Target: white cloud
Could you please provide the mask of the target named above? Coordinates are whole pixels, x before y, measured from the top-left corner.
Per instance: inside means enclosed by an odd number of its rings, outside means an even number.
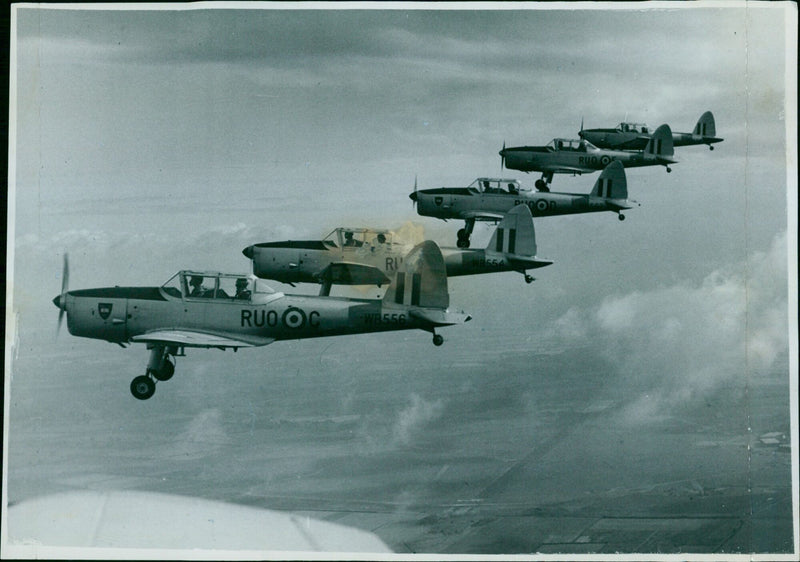
[[[745,266],[714,271],[699,283],[683,282],[649,291],[608,298],[588,312],[572,308],[555,323],[562,338],[582,337],[590,339],[618,370],[617,374],[642,389],[642,398],[627,409],[626,414],[637,422],[652,418],[693,400],[701,399],[720,391],[740,389],[750,377],[761,377],[788,348],[786,232],[775,238],[768,252],[754,253]]]
[[[441,400],[430,402],[425,400],[416,394],[411,394],[411,404],[399,413],[393,428],[393,435],[396,442],[403,445],[408,445],[416,432],[417,432],[426,424],[441,416],[443,409],[443,404]]]

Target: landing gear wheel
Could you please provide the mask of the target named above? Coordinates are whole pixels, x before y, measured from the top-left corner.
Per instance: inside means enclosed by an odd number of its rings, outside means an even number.
[[[667,173],[671,173],[672,169],[670,167],[666,167],[666,169]]]
[[[625,215],[621,213],[618,216],[618,220],[623,221],[625,220]]]
[[[538,191],[545,192],[549,192],[549,188],[546,182],[542,179],[538,179],[535,183],[535,186]]]
[[[140,375],[133,379],[130,386],[130,390],[134,397],[140,400],[147,400],[155,393],[155,382],[149,377],[145,375]]]
[[[709,145],[709,150],[713,151],[714,149],[715,148],[711,145]]]
[[[528,274],[525,274],[524,278],[526,283],[529,284],[533,282],[535,278]]]
[[[457,247],[460,248],[469,248],[470,244],[470,243],[469,239],[458,239],[457,242]]]
[[[157,370],[148,370],[158,381],[167,381],[172,378],[175,370],[174,364],[170,361],[168,357],[165,357],[161,369]]]
[[[444,341],[443,337],[439,334],[434,334],[433,339],[433,344],[436,346],[440,346],[442,345]]]

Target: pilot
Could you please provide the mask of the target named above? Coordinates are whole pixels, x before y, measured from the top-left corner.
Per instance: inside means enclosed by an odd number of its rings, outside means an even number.
[[[345,239],[344,246],[355,246],[355,242],[353,238],[353,232],[349,231],[348,231],[346,232],[345,233]]]
[[[245,278],[239,278],[236,282],[236,292],[235,299],[245,300],[249,300],[251,296],[251,292],[248,288],[248,280]]]
[[[511,194],[516,194],[518,193],[518,189],[516,185],[513,183],[509,183],[508,185],[508,189]]]
[[[203,277],[195,275],[191,277],[190,282],[191,290],[189,296],[194,297],[202,297],[207,290],[202,285],[203,281]]]

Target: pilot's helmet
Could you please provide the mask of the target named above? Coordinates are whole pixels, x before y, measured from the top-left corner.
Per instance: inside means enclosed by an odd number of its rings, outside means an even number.
[[[248,280],[245,278],[238,278],[236,282],[236,288],[238,289],[242,289],[246,288],[248,284]]]
[[[191,277],[190,281],[190,285],[193,286],[197,286],[201,285],[203,281],[203,277],[201,276],[196,276],[196,275]]]
[[[384,243],[386,242],[386,238],[384,234],[383,233],[379,233],[377,237],[377,241],[380,243]]]

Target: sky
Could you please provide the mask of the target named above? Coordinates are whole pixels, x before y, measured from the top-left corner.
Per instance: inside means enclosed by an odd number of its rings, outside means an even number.
[[[576,137],[580,127],[611,127],[626,119],[689,133],[704,110],[713,110],[720,142],[713,152],[704,147],[677,148],[672,174],[659,167],[628,170],[628,195],[642,205],[629,211],[623,224],[611,213],[543,218],[536,221],[538,256],[554,260],[529,287],[514,273],[451,279],[451,308],[469,311],[474,321],[447,331],[464,344],[488,331],[556,338],[559,346],[593,344],[618,361],[621,373],[648,373],[660,391],[629,413],[633,418],[654,415],[707,389],[722,389],[732,379],[768,370],[788,354],[792,278],[796,265],[796,184],[795,146],[787,143],[787,122],[794,127],[796,91],[787,91],[787,69],[796,73],[795,37],[787,34],[797,10],[784,4],[702,3],[570,8],[515,4],[509,10],[429,10],[203,9],[203,4],[164,10],[113,10],[18,7],[16,14],[10,199],[9,284],[14,304],[9,316],[17,355],[36,353],[37,346],[75,346],[68,334],[54,341],[57,312],[50,301],[60,291],[62,254],[70,253],[70,288],[161,284],[180,268],[249,272],[242,248],[261,241],[320,238],[338,226],[398,227],[413,221],[441,245],[453,246],[460,224],[416,216],[408,196],[417,180],[420,188],[467,185],[478,176],[512,176],[530,188],[539,175],[499,169],[501,145],[545,144],[554,137]],[[555,176],[552,190],[589,193],[598,176]],[[473,248],[488,243],[492,227],[479,223],[473,236]]]

